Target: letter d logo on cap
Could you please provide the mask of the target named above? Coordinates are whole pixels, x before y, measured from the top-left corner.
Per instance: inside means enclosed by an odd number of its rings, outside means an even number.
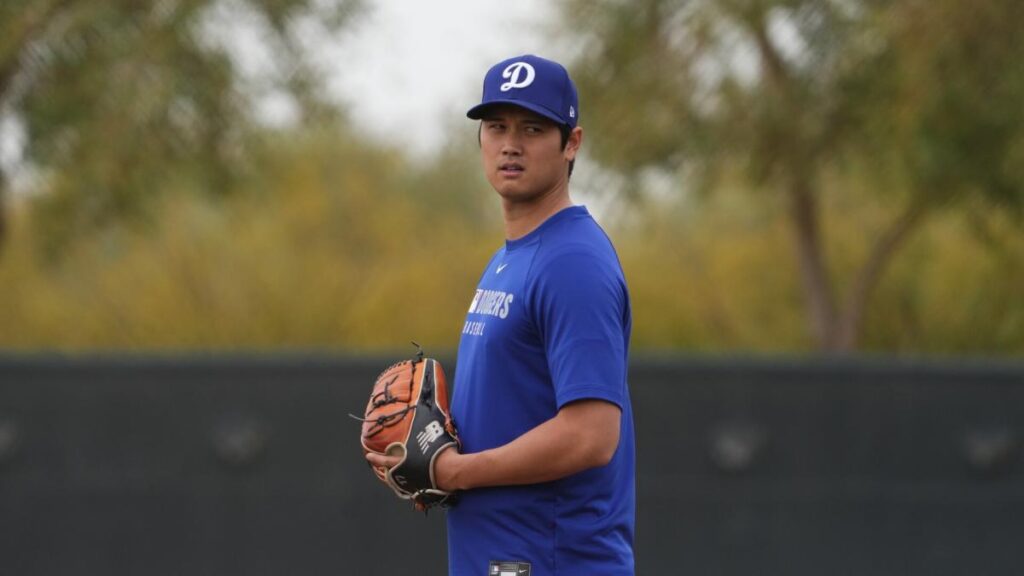
[[[535,77],[535,71],[532,65],[525,62],[516,62],[506,67],[501,76],[510,80],[504,83],[499,87],[500,91],[505,92],[513,88],[524,88],[530,85],[533,81]],[[522,73],[525,69],[525,78],[521,78]]]

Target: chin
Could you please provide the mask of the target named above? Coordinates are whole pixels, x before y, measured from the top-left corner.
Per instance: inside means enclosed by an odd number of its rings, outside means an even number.
[[[519,182],[511,182],[500,180],[491,182],[492,187],[502,198],[511,199],[526,194]]]
[[[529,202],[536,199],[540,194],[524,190],[517,186],[502,186],[494,188],[502,198],[508,202],[521,203]]]

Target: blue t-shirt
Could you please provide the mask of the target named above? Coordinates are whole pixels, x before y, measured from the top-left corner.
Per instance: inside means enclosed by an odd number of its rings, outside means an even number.
[[[617,451],[609,464],[547,483],[468,490],[448,513],[449,566],[451,576],[489,576],[514,572],[528,576],[632,575],[635,510],[635,458],[632,413],[626,379],[631,313],[624,275],[611,242],[583,206],[574,206],[558,212],[529,234],[507,244],[494,255],[483,274],[469,308],[460,342],[451,409],[467,454],[504,445],[556,415],[561,406],[579,399],[602,399],[621,407],[621,431]]]

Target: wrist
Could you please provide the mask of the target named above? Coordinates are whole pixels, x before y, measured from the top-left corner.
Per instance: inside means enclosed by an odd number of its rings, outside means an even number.
[[[468,488],[462,484],[462,472],[464,461],[468,456],[459,453],[456,448],[452,447],[444,450],[437,456],[437,460],[435,464],[436,484],[439,489],[449,492]]]

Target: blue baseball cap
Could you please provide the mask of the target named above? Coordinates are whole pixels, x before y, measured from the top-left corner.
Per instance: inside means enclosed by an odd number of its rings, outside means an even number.
[[[557,123],[576,127],[579,115],[577,90],[566,69],[559,63],[533,55],[524,55],[504,60],[490,68],[484,79],[482,101],[467,112],[467,117],[477,120],[482,119],[487,108],[499,104],[509,104],[524,108],[548,118]]]

